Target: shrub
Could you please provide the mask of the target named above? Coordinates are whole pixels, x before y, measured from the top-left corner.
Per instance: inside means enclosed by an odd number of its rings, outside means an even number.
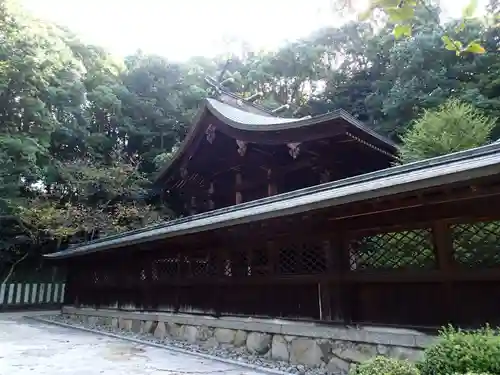
[[[358,365],[353,371],[351,371],[350,375],[420,375],[419,370],[410,362],[403,360],[398,360],[380,356]]]
[[[479,330],[468,332],[457,330],[452,327],[448,327],[440,332],[440,339],[437,343],[426,350],[423,362],[419,365],[422,375],[426,375],[477,374],[489,373],[494,374],[500,374],[500,338],[495,331],[487,327]]]
[[[480,146],[488,143],[490,134],[496,123],[496,119],[487,117],[478,109],[469,104],[464,103],[451,99],[436,109],[425,111],[422,116],[413,123],[411,128],[402,136],[403,144],[400,149],[400,160],[404,163],[425,159]]]

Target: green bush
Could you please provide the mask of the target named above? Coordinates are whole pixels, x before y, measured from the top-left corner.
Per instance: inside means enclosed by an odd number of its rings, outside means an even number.
[[[409,362],[404,360],[398,360],[380,356],[358,365],[354,370],[350,372],[350,375],[420,375],[420,373],[416,366]]]
[[[481,374],[485,373],[500,374],[500,338],[495,331],[487,327],[479,330],[466,332],[449,327],[440,332],[440,340],[434,345],[429,347],[425,352],[424,360],[419,366],[422,375],[439,375],[462,374]]]
[[[402,137],[402,145],[400,149],[400,161],[406,163],[448,154],[454,152],[465,150],[489,143],[490,134],[497,122],[497,118],[489,118],[480,110],[469,104],[461,102],[455,99],[450,99],[436,109],[426,110],[421,117],[414,121],[413,125]]]

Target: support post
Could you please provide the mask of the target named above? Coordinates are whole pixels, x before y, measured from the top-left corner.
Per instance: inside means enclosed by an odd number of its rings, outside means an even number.
[[[320,320],[324,320],[331,321],[333,317],[332,310],[332,292],[331,288],[332,286],[328,278],[327,281],[321,281],[318,285],[319,290],[320,308]],[[334,271],[334,264],[332,254],[332,248],[330,240],[325,240],[323,243],[323,249],[325,257],[326,263],[326,271],[328,275],[332,275]]]
[[[179,252],[177,256],[177,271],[175,287],[175,298],[174,313],[178,313],[180,309],[180,292],[181,294],[180,285],[180,281],[182,277],[182,254]]]
[[[340,230],[335,233],[334,242],[334,261],[333,267],[336,278],[336,289],[334,294],[337,305],[335,312],[334,320],[342,320],[346,324],[351,324],[353,319],[354,297],[354,291],[351,283],[347,279],[348,273],[352,271],[350,261],[349,238],[344,231],[339,228]]]
[[[191,198],[190,205],[189,209],[190,215],[195,215],[197,213],[196,206],[196,197],[192,196]]]
[[[432,229],[435,256],[436,256],[437,263],[441,278],[441,286],[443,294],[441,309],[443,323],[448,320],[446,323],[454,323],[454,316],[453,285],[452,280],[454,264],[453,255],[453,243],[450,226],[445,221],[438,221],[433,224]]]
[[[268,196],[272,196],[277,194],[277,187],[275,177],[273,174],[273,170],[272,169],[268,169],[267,171],[268,187]]]
[[[235,193],[235,204],[239,204],[243,202],[243,199],[242,194],[240,190],[242,183],[242,175],[240,171],[237,171],[235,177],[236,192]]]
[[[209,197],[208,202],[208,206],[209,210],[211,210],[215,209],[215,204],[213,199],[214,189],[214,184],[212,181],[210,184],[208,193]]]

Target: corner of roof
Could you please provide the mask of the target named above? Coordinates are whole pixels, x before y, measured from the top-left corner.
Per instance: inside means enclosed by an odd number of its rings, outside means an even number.
[[[164,177],[173,167],[178,161],[184,153],[198,133],[199,125],[205,113],[212,107],[209,103],[210,98],[204,98],[196,114],[191,122],[188,133],[172,157],[160,170],[157,174],[154,181],[155,185],[159,183]]]

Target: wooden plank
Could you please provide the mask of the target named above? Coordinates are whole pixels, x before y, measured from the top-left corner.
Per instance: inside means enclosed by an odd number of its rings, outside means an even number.
[[[64,283],[61,284],[60,293],[60,298],[59,303],[63,303],[65,302],[66,284]]]
[[[8,290],[7,305],[11,305],[14,304],[15,298],[15,284],[11,283],[8,284]]]
[[[0,307],[7,304],[6,299],[8,287],[7,288],[8,284],[6,284],[2,283],[1,285],[0,283]]]
[[[30,303],[30,294],[31,284],[27,282],[23,284],[24,293],[23,294],[22,303],[26,305],[29,305]]]

